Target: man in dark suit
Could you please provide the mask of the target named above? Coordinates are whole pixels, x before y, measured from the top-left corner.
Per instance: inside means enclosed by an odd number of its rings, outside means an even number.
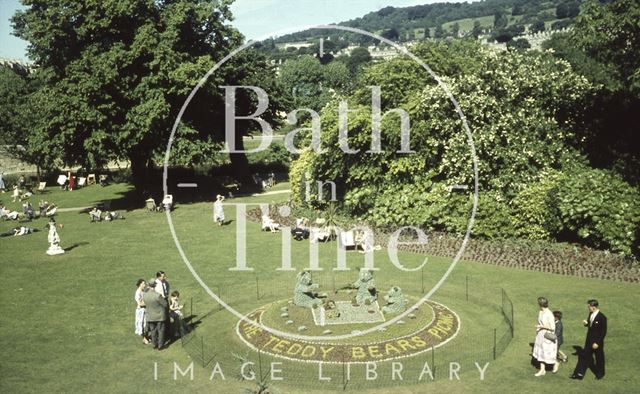
[[[578,362],[571,378],[581,380],[583,378],[587,368],[591,367],[597,379],[602,379],[605,374],[604,340],[607,330],[607,318],[599,309],[599,304],[597,300],[593,299],[587,301],[589,313],[588,319],[583,321],[583,325],[587,327],[587,333],[584,348],[579,356]]]
[[[167,311],[168,305],[167,300],[154,290],[155,284],[153,279],[148,282],[148,287],[143,295],[143,300],[146,306],[146,319],[151,337],[151,342],[154,349],[162,350],[165,344],[166,322],[168,316]]]

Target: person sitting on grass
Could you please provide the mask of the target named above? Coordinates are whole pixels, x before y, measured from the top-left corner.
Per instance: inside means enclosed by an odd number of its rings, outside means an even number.
[[[28,201],[22,204],[23,209],[23,213],[28,220],[31,220],[35,218],[35,212],[30,202]]]
[[[274,221],[267,215],[263,215],[262,218],[262,230],[269,230],[272,232],[277,232],[279,229],[280,225]]]
[[[91,221],[92,222],[100,222],[102,219],[101,214],[102,216],[102,213],[95,205],[89,213]]]
[[[37,231],[38,230],[33,229],[33,228],[21,226],[22,227],[15,227],[15,228],[1,234],[0,235],[0,236],[4,237],[11,236],[21,236],[31,234]]]
[[[300,241],[304,239],[308,239],[310,234],[309,225],[309,220],[303,217],[301,218],[297,218],[296,221],[295,228],[292,229],[291,232],[292,235],[295,240]]]
[[[119,212],[115,211],[107,211],[104,218],[105,221],[111,221],[119,219],[124,219],[124,218]]]
[[[48,201],[40,200],[39,205],[39,216],[42,217],[46,216],[46,211],[49,205]]]
[[[19,218],[20,214],[16,211],[11,211],[4,206],[0,206],[0,218],[4,218],[7,220],[16,220]]]

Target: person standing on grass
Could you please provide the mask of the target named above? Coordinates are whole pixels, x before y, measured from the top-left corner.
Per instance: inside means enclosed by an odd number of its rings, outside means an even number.
[[[12,202],[14,202],[19,201],[20,197],[20,190],[18,187],[18,185],[14,185],[13,187]]]
[[[135,324],[134,322],[135,332],[136,335],[141,336],[144,344],[149,344],[149,341],[146,337],[145,327],[146,325],[146,321],[145,317],[146,313],[146,306],[143,300],[144,291],[146,287],[146,281],[143,279],[139,279],[136,283],[136,290],[134,296],[134,300],[136,301]]]
[[[597,380],[604,378],[605,372],[604,340],[607,332],[607,318],[599,309],[599,302],[595,299],[589,299],[587,303],[589,314],[588,318],[583,321],[583,325],[587,327],[587,331],[584,348],[579,355],[578,362],[573,373],[570,377],[571,379],[582,380],[587,368],[592,368]]]
[[[69,172],[68,175],[68,187],[69,191],[73,191],[73,190],[75,187],[75,178],[71,172]]]
[[[533,352],[533,356],[540,364],[539,371],[534,375],[538,377],[546,375],[546,364],[553,364],[553,373],[557,372],[559,364],[557,362],[557,341],[547,338],[548,333],[555,333],[555,321],[553,313],[548,309],[549,303],[545,297],[539,297],[537,301],[539,306],[538,321],[536,328],[536,337]]]
[[[225,218],[224,210],[223,206],[224,196],[220,195],[217,195],[216,200],[214,204],[214,210],[213,217],[215,223],[216,221],[220,227],[224,224]]]
[[[5,193],[5,183],[3,178],[4,172],[0,172],[0,191],[1,193]]]
[[[152,279],[148,282],[149,286],[145,290],[143,297],[143,301],[145,305],[147,323],[149,330],[151,339],[151,343],[154,349],[162,350],[165,345],[167,311],[168,305],[167,300],[154,290],[156,283],[156,279]]]

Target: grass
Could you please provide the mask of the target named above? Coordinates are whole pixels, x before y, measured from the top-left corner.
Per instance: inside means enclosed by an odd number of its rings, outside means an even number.
[[[231,365],[229,351],[247,352],[233,332],[237,319],[221,309],[200,287],[182,261],[170,233],[165,215],[136,210],[122,212],[127,219],[108,223],[90,223],[87,213],[64,212],[57,216],[63,247],[76,246],[63,256],[46,256],[46,231],[27,236],[0,238],[0,263],[2,312],[0,316],[0,335],[4,356],[0,362],[0,393],[47,392],[181,392],[192,391],[239,392],[252,384],[236,380],[237,369],[224,368],[225,380],[210,380],[211,368],[194,367],[194,380],[183,377],[173,380],[173,362],[184,368],[193,360],[177,342],[162,352],[152,352],[133,333],[135,279],[151,277],[159,269],[167,272],[172,288],[180,290],[188,312],[192,298],[198,327],[196,331]],[[484,382],[472,368],[463,370],[459,380],[448,380],[445,369],[437,373],[437,382],[396,386],[395,393],[423,392],[427,389],[455,392],[635,392],[640,384],[636,369],[640,358],[635,350],[639,342],[638,285],[562,276],[461,261],[434,298],[456,311],[462,320],[460,335],[436,354],[452,361],[469,346],[484,346],[486,334],[501,323],[495,305],[500,299],[500,288],[504,288],[515,305],[515,336],[506,351],[490,364]],[[178,203],[171,217],[184,251],[203,280],[242,313],[292,294],[295,272],[276,271],[280,260],[280,235],[260,232],[257,223],[247,223],[247,262],[252,272],[229,272],[235,261],[235,223],[222,227],[213,226],[211,203]],[[565,353],[574,345],[583,345],[585,332],[579,322],[586,317],[585,300],[596,296],[609,320],[607,343],[607,377],[598,382],[590,375],[580,383],[567,378],[577,360],[573,356],[557,375],[533,378],[534,369],[529,365],[529,342],[533,342],[537,312],[535,301],[540,294],[551,299],[552,308],[564,311]],[[130,186],[118,184],[104,188],[93,186],[67,193],[51,187],[45,197],[63,207],[85,206],[127,194]],[[384,250],[376,254],[378,288],[385,289],[397,282],[408,295],[421,292],[421,276],[402,272],[391,266]],[[335,263],[334,245],[328,243],[319,249],[322,272],[313,276],[325,289],[332,285],[329,268]],[[431,258],[425,270],[425,287],[435,284],[446,268],[447,260]],[[298,270],[307,264],[308,248],[304,242],[292,244],[292,264]],[[286,193],[236,199],[227,202],[274,203],[288,199]],[[279,392],[326,392],[329,385],[314,387],[278,383]],[[407,266],[417,266],[423,257],[400,252],[400,260]],[[361,255],[348,252],[349,267],[362,265]],[[390,388],[368,383],[366,392],[384,393]],[[355,272],[337,277],[337,286],[355,278]],[[355,376],[351,391],[366,383],[362,377]],[[16,225],[12,222],[0,222],[1,233]],[[45,221],[39,218],[29,225],[41,229]],[[235,221],[235,210],[229,206],[225,215]],[[465,285],[468,277],[470,301],[465,300]],[[154,364],[158,369],[158,380],[154,380]],[[6,204],[9,194],[0,195]],[[311,368],[307,365],[299,365],[300,370]],[[285,182],[277,187],[287,189]],[[257,299],[256,276],[259,280]]]

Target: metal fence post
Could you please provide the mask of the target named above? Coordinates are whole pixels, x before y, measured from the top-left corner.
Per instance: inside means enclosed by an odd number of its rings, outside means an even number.
[[[497,328],[494,328],[493,333],[493,358],[495,361],[496,357],[496,342],[497,332]]]
[[[201,348],[202,360],[202,364],[203,368],[206,367],[205,361],[204,344],[204,337],[201,337]]]
[[[436,372],[435,359],[435,348],[432,344],[431,352],[432,358],[431,356],[433,375],[433,380],[435,381]]]
[[[465,276],[465,285],[466,301],[468,301],[469,300],[468,295],[469,295],[468,290],[468,276],[469,275]]]
[[[256,277],[256,296],[257,298],[255,299],[259,300],[260,299],[259,294],[259,280],[257,276]]]

